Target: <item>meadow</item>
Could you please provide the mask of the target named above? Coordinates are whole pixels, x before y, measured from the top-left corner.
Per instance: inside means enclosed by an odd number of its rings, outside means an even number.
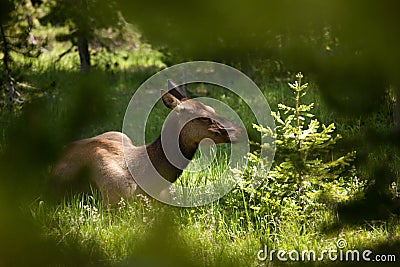
[[[313,250],[318,256],[325,250],[372,250],[374,254],[394,255],[400,257],[397,245],[400,241],[400,222],[397,215],[348,223],[338,213],[339,206],[355,199],[363,199],[368,181],[362,176],[369,170],[354,160],[333,178],[323,182],[311,183],[301,194],[293,191],[298,182],[279,180],[278,176],[273,177],[264,170],[255,170],[250,161],[247,169],[238,170],[239,183],[228,195],[206,206],[189,208],[179,208],[165,205],[145,196],[129,200],[122,199],[116,208],[104,209],[98,194],[94,191],[91,196],[81,195],[59,202],[52,201],[48,196],[47,184],[51,167],[63,145],[70,141],[91,136],[113,130],[120,131],[126,107],[132,95],[142,82],[158,71],[166,67],[161,53],[145,45],[133,51],[100,52],[93,55],[94,68],[91,73],[79,74],[77,53],[71,53],[54,63],[63,47],[44,52],[39,58],[26,60],[23,65],[23,83],[18,85],[24,89],[25,104],[13,111],[12,116],[4,107],[1,113],[3,124],[0,150],[5,151],[13,145],[13,128],[20,129],[25,117],[25,112],[32,112],[38,116],[34,125],[29,125],[16,137],[45,132],[49,147],[44,147],[33,142],[42,139],[27,138],[20,147],[12,147],[23,153],[25,143],[36,149],[36,153],[49,153],[51,159],[44,158],[47,168],[44,173],[33,169],[30,183],[35,185],[31,192],[17,204],[27,220],[33,225],[41,239],[51,241],[63,257],[52,260],[58,266],[73,264],[103,266],[272,266],[306,264],[314,266],[346,263],[337,259],[333,261],[326,254],[322,260],[301,260],[294,255],[287,262],[276,259],[260,260],[258,256],[265,254],[264,249],[292,251]],[[380,130],[391,127],[392,122],[385,109],[366,119],[341,117],[331,111],[319,94],[318,85],[304,72],[304,78],[309,84],[306,95],[301,99],[305,105],[315,103],[311,112],[318,121],[326,125],[334,123],[336,128],[332,136],[341,135],[345,141],[363,133],[365,123]],[[257,62],[257,69],[262,71],[252,73],[252,77],[260,88],[273,111],[278,112],[278,103],[294,107],[295,101],[288,83],[296,80],[296,71],[276,72],[268,62]],[[198,186],[217,179],[226,168],[228,146],[220,146],[213,151],[205,150],[197,153],[195,162],[183,174],[177,182],[187,186]],[[248,108],[230,94],[218,89],[213,90],[195,86],[188,89],[189,96],[206,96],[221,100],[240,114],[247,122],[246,127],[251,137],[261,134],[251,125],[252,117]],[[147,132],[149,142],[160,133],[163,117],[168,113],[159,103],[150,117]],[[338,140],[328,157],[335,158],[358,149]],[[210,166],[197,172],[192,172],[208,152],[215,156]],[[249,185],[248,179],[255,175],[267,177],[266,182],[256,190]],[[391,153],[388,148],[370,160],[380,161],[382,154]],[[397,195],[398,177],[391,190]],[[277,158],[285,158],[283,152],[277,149]],[[28,107],[37,103],[39,107],[32,111]],[[257,145],[254,145],[252,155],[256,157]],[[347,244],[342,248],[337,246],[344,240]],[[271,171],[279,171],[274,164]]]

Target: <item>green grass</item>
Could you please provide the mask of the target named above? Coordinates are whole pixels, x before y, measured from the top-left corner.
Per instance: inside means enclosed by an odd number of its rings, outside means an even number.
[[[336,220],[334,212],[326,210],[318,215],[323,216],[320,222],[299,222],[295,217],[279,222],[279,225],[272,225],[268,219],[261,218],[255,223],[248,223],[246,219],[231,212],[227,213],[224,209],[223,200],[205,207],[185,209],[178,209],[165,206],[140,196],[137,201],[122,201],[114,210],[105,210],[96,198],[77,197],[70,201],[56,206],[40,201],[35,203],[31,208],[34,219],[41,225],[43,232],[67,246],[75,246],[93,256],[95,260],[104,261],[111,265],[131,262],[133,258],[143,257],[144,261],[152,261],[152,256],[146,254],[153,251],[155,257],[167,254],[168,261],[176,261],[174,254],[169,254],[174,250],[186,252],[179,256],[197,266],[263,266],[256,256],[258,251],[268,244],[268,249],[301,250],[313,250],[317,253],[321,253],[325,249],[335,249],[337,240],[342,237],[347,241],[349,249],[374,249],[376,244],[390,240],[394,242],[400,240],[400,228],[398,219],[387,222],[371,222],[355,227],[345,227],[330,233],[325,233],[319,229],[322,223],[331,223]],[[138,255],[139,251],[146,251],[144,255]],[[152,235],[157,234],[154,241]],[[166,240],[170,235],[174,238]]]
[[[397,217],[384,221],[367,221],[357,224],[343,224],[338,218],[335,205],[322,204],[310,213],[292,209],[291,203],[281,203],[284,216],[278,217],[268,213],[260,213],[257,204],[258,199],[238,186],[223,198],[206,206],[194,208],[176,208],[164,205],[142,196],[132,200],[122,200],[116,208],[109,210],[103,208],[101,201],[96,193],[92,196],[77,196],[56,205],[42,197],[21,209],[28,212],[40,230],[44,239],[54,240],[60,248],[77,249],[87,255],[88,261],[94,265],[183,266],[265,266],[269,263],[257,260],[257,252],[266,245],[270,249],[299,250],[306,249],[320,252],[325,249],[335,249],[337,240],[342,237],[348,242],[347,249],[374,249],[380,244],[390,245],[400,243],[400,223]],[[46,99],[50,123],[54,133],[66,132],[63,140],[88,137],[105,131],[121,129],[124,112],[132,94],[144,80],[164,66],[159,53],[151,50],[148,46],[133,52],[120,51],[116,54],[98,53],[93,60],[97,68],[89,79],[99,88],[85,88],[88,84],[78,72],[78,59],[76,53],[67,56],[54,65],[54,61],[66,46],[59,46],[37,59],[31,59],[23,75],[27,86],[22,87],[29,103],[39,99]],[[195,160],[177,181],[178,185],[193,187],[205,185],[218,179],[226,169],[229,149],[224,146],[214,150],[198,152]],[[360,134],[360,118],[336,118],[323,103],[315,85],[311,85],[307,100],[316,104],[316,115],[324,123],[335,121],[342,136]],[[234,96],[217,88],[209,90],[190,88],[189,94],[206,96],[219,99],[238,111],[251,135],[257,135],[250,123],[255,120],[248,108]],[[260,86],[272,109],[276,111],[277,103],[292,104],[292,97],[285,81],[276,80]],[[160,103],[150,117],[152,123],[147,130],[149,142],[159,134],[166,111]],[[81,101],[85,104],[104,107],[105,111],[95,111],[86,116],[81,110],[75,111],[75,104]],[[353,197],[351,190],[362,190],[362,185],[349,185],[349,192],[337,191],[338,204]],[[83,125],[67,124],[60,130],[60,122],[75,113]],[[379,127],[388,124],[383,115],[378,114],[368,122]],[[197,170],[207,162],[206,153],[217,155],[207,167],[195,172],[189,170]],[[80,131],[68,133],[71,125]],[[101,113],[100,119],[92,120],[97,112]],[[96,99],[96,90],[100,90],[101,97]],[[4,127],[1,131],[5,137],[8,131]],[[259,192],[262,197],[267,196],[268,192]],[[320,262],[310,262],[317,265],[324,265]],[[78,97],[73,95],[79,91]],[[106,68],[107,63],[112,67]]]

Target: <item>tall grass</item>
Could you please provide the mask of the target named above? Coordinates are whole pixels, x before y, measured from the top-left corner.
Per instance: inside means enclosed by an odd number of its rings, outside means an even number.
[[[400,239],[400,225],[398,220],[370,222],[357,226],[348,226],[323,232],[323,225],[330,225],[337,220],[334,210],[324,210],[318,213],[319,221],[303,221],[294,216],[273,223],[268,217],[257,217],[256,213],[248,217],[256,217],[256,221],[243,217],[241,212],[235,211],[235,207],[226,206],[224,202],[231,198],[238,197],[231,194],[218,201],[202,207],[194,208],[175,208],[161,204],[144,196],[140,196],[132,200],[121,200],[113,210],[104,209],[97,195],[92,196],[77,196],[58,205],[37,201],[31,205],[30,210],[34,219],[41,227],[47,238],[54,238],[65,246],[77,247],[93,257],[94,262],[105,262],[110,265],[130,264],[140,257],[145,262],[152,262],[154,256],[156,263],[166,257],[165,261],[178,262],[183,259],[193,266],[262,266],[267,263],[257,259],[257,252],[266,246],[271,250],[312,250],[321,254],[323,250],[336,249],[336,242],[340,239],[346,239],[348,249],[374,249],[376,245],[389,239],[395,241]],[[182,255],[174,255],[174,251],[181,251]],[[323,265],[323,262],[311,262],[317,265]],[[206,173],[212,178],[214,172]],[[144,256],[137,251],[146,251]],[[154,255],[146,255],[152,251]],[[255,212],[249,208],[250,213]]]

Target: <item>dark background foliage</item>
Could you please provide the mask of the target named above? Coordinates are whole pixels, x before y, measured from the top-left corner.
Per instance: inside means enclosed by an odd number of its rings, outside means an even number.
[[[43,194],[51,165],[66,142],[107,130],[117,130],[121,128],[109,111],[122,112],[118,103],[113,102],[108,86],[128,73],[138,85],[158,69],[147,66],[126,70],[119,69],[117,61],[108,60],[104,68],[93,64],[94,51],[113,51],[121,44],[128,45],[122,29],[126,22],[133,23],[141,34],[141,40],[162,52],[162,60],[167,65],[194,60],[211,60],[235,66],[258,82],[276,79],[285,79],[289,74],[302,69],[318,86],[319,93],[333,122],[340,121],[360,122],[357,132],[348,131],[338,148],[351,147],[357,151],[356,165],[363,178],[369,181],[364,197],[338,206],[340,223],[352,225],[369,220],[385,220],[400,212],[400,201],[388,190],[393,182],[398,182],[400,137],[400,76],[398,72],[400,33],[400,2],[392,0],[378,1],[369,0],[359,1],[334,0],[320,1],[304,0],[299,2],[287,1],[257,1],[245,2],[237,0],[203,1],[103,1],[99,0],[25,1],[0,0],[1,41],[0,103],[1,107],[0,180],[0,209],[2,213],[0,223],[0,239],[4,241],[0,248],[0,265],[50,265],[62,258],[68,264],[90,265],[96,256],[61,246],[54,240],[43,241],[38,225],[21,212],[21,205],[28,205],[37,196]],[[18,58],[38,57],[45,49],[47,40],[36,41],[29,38],[36,23],[54,28],[68,26],[68,32],[58,33],[54,40],[71,42],[65,54],[79,53],[81,74],[75,69],[65,72],[58,70],[56,62],[44,71],[35,71],[30,63],[22,63]],[[376,245],[378,250],[395,249],[399,245],[388,242]],[[31,98],[25,83],[39,88]],[[45,4],[46,16],[39,16],[35,12]],[[129,96],[130,91],[120,93]],[[109,29],[108,35],[101,31]],[[88,124],[93,131],[88,133]],[[104,121],[111,127],[105,128]]]

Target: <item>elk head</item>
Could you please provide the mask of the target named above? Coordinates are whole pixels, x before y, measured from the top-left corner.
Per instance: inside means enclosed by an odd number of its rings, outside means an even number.
[[[215,112],[213,108],[198,101],[192,99],[188,99],[184,91],[170,81],[169,82],[169,92],[161,90],[163,103],[169,108],[173,110],[174,119],[174,123],[177,123],[179,129],[181,129],[180,133],[179,133],[182,138],[193,143],[197,146],[203,139],[211,139],[215,144],[226,143],[235,143],[239,141],[242,136],[244,129]]]

